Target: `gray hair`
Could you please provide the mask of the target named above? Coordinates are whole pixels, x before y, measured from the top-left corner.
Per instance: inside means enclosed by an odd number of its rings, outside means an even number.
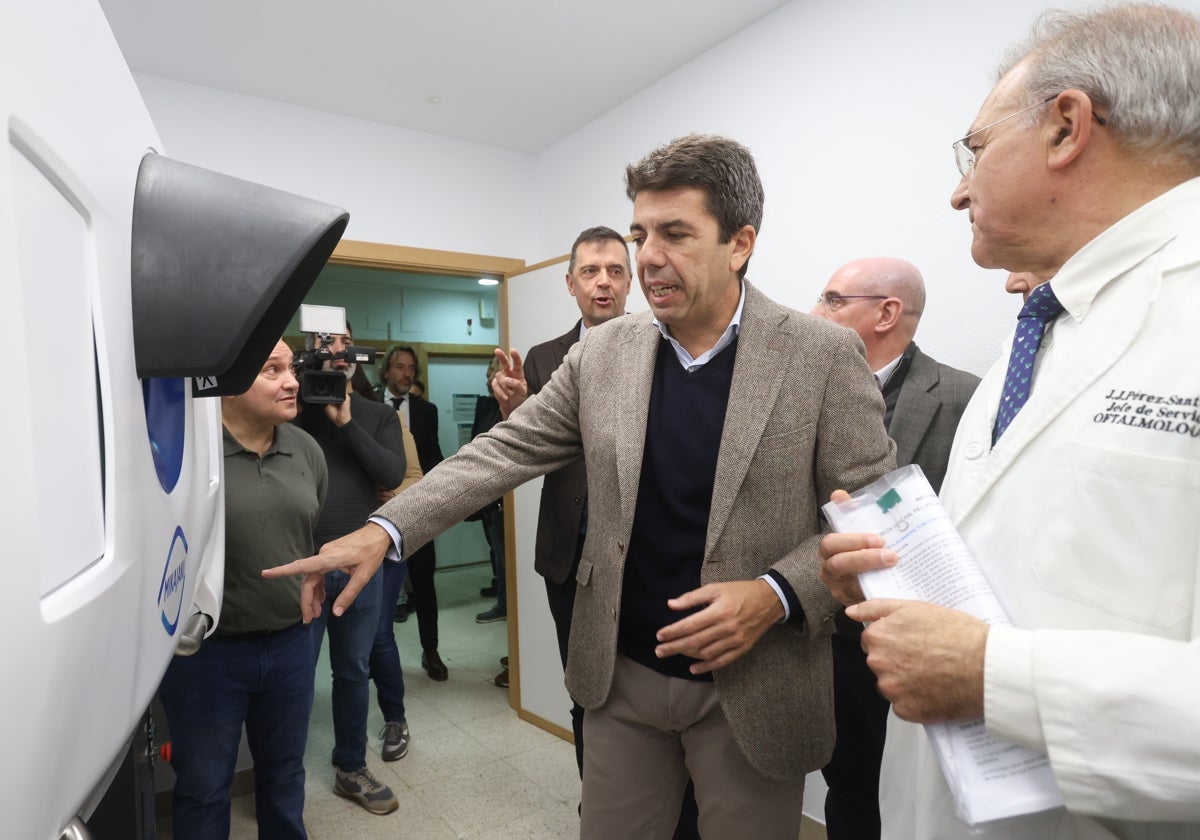
[[[378,368],[380,375],[385,377],[387,371],[390,367],[395,355],[402,352],[410,354],[413,360],[414,369],[414,383],[419,378],[420,372],[417,353],[413,347],[403,344],[395,344],[388,347],[382,356],[379,357]]]
[[[1200,19],[1191,13],[1161,5],[1133,3],[1105,7],[1087,12],[1049,11],[1037,20],[1030,38],[1012,48],[998,70],[998,79],[1028,56],[1025,90],[1030,103],[1053,97],[1069,88],[1086,93],[1097,105],[1107,109],[1106,126],[1129,149],[1147,154],[1153,161],[1180,156],[1194,165],[1200,164]],[[1030,122],[1037,121],[1036,113],[1030,115]]]

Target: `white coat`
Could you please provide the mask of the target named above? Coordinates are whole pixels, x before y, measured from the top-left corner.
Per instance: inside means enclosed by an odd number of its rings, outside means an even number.
[[[1015,624],[989,633],[985,668],[985,715],[990,733],[1046,751],[1068,808],[969,829],[953,816],[953,805],[921,728],[891,717],[880,789],[884,837],[929,840],[940,838],[1200,838],[1200,547],[1200,357],[1196,341],[1200,314],[1200,178],[1176,188],[1121,220],[1074,255],[1051,283],[1066,310],[1048,330],[1038,361],[1031,398],[993,449],[991,434],[1007,365],[1007,353],[989,371],[964,414],[953,448],[942,500]]]

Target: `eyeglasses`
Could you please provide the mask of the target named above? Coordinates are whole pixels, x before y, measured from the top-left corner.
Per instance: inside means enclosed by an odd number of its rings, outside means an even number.
[[[976,152],[968,146],[967,141],[974,136],[997,125],[1033,109],[1047,104],[1057,98],[1061,94],[1054,94],[1045,99],[1030,105],[969,133],[952,145],[958,170],[963,178],[970,177],[974,167],[976,158]],[[1100,126],[1106,126],[1106,120],[1098,115],[1093,111],[1092,116]]]
[[[827,310],[832,312],[841,309],[850,300],[886,300],[889,296],[881,295],[844,295],[832,292],[826,292],[819,295],[817,300],[817,304],[825,307]]]
[[[963,178],[968,177],[973,170],[975,162],[975,151],[968,146],[968,140],[972,137],[999,124],[1053,101],[1058,93],[1043,100],[1030,105],[969,133],[959,140],[952,144],[958,170]]]

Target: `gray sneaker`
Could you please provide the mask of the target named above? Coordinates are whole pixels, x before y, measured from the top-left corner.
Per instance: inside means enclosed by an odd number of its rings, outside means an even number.
[[[381,815],[388,814],[398,809],[398,802],[390,788],[377,780],[366,766],[352,772],[345,772],[339,769],[335,770],[335,781],[334,790],[336,794],[355,801],[371,813]]]
[[[407,756],[410,736],[406,721],[399,722],[386,722],[381,732],[382,745],[381,754],[384,761],[395,761]]]

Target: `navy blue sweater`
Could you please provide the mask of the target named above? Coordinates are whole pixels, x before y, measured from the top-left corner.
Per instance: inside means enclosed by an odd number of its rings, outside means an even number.
[[[737,339],[697,370],[689,372],[681,366],[670,343],[665,338],[660,342],[648,411],[646,438],[631,540],[624,573],[618,650],[629,658],[666,675],[690,679],[711,680],[711,675],[692,676],[687,668],[696,660],[680,655],[661,660],[654,655],[657,631],[691,613],[670,610],[667,600],[699,587],[716,468],[736,354]]]

